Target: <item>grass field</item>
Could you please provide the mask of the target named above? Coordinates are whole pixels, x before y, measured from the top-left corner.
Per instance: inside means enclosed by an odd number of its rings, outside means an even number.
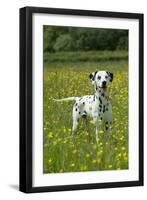
[[[44,119],[43,123],[44,131],[43,140],[44,144],[43,157],[43,165],[44,173],[54,173],[87,171],[106,170],[115,170],[128,169],[128,54],[124,51],[110,52],[106,51],[104,52],[74,52],[60,53],[44,54],[44,106],[43,110],[44,114]],[[95,93],[88,74],[97,70],[106,70],[114,73],[114,79],[111,85],[109,95],[113,109],[113,121],[110,132],[111,133],[110,138],[104,137],[105,133],[102,125],[99,133],[100,137],[99,145],[97,145],[95,138],[95,129],[92,120],[89,119],[88,127],[82,118],[74,140],[71,136],[72,118],[72,110],[73,102],[69,102],[59,103],[53,102],[52,98],[62,98],[72,96],[81,96]]]

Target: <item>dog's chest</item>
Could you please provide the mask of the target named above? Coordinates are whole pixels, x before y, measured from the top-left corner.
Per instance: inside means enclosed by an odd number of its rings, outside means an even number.
[[[102,96],[91,95],[89,96],[84,96],[81,100],[80,98],[79,105],[79,106],[81,113],[88,115],[91,117],[97,116],[99,117],[103,117],[105,115],[106,111],[108,111],[109,104],[106,98]]]

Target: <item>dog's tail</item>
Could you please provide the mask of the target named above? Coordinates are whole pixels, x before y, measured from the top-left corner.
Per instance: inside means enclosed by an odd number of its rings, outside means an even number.
[[[56,102],[60,102],[67,101],[75,101],[79,99],[79,97],[67,97],[69,98],[57,99],[52,99]]]

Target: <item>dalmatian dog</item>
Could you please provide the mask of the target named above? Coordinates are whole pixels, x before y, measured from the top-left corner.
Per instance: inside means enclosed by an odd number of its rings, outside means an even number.
[[[73,120],[72,135],[74,135],[77,129],[79,122],[80,117],[85,118],[88,116],[92,119],[96,128],[96,140],[98,144],[99,136],[98,137],[99,129],[99,122],[98,124],[99,119],[103,121],[104,125],[105,125],[106,131],[109,131],[109,128],[112,121],[112,108],[111,104],[108,99],[108,85],[112,82],[113,78],[113,73],[112,73],[105,71],[97,71],[90,74],[89,77],[91,79],[93,86],[94,84],[95,94],[93,95],[89,95],[78,97],[70,97],[62,99],[54,100],[58,102],[67,101],[75,101],[73,108]]]

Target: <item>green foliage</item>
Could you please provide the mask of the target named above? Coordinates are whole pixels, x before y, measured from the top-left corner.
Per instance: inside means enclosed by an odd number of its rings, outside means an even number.
[[[119,39],[119,41],[117,45],[117,49],[120,50],[128,50],[128,41],[126,36],[122,37]]]
[[[74,44],[72,39],[70,35],[71,34],[63,34],[59,36],[56,41],[53,47],[55,51],[63,51],[61,50],[66,51],[70,51],[74,49]]]
[[[81,51],[102,50],[114,50],[118,49],[123,50],[127,50],[128,38],[128,31],[126,30],[108,29],[92,28],[62,27],[44,26],[44,51],[46,52],[71,51]]]

